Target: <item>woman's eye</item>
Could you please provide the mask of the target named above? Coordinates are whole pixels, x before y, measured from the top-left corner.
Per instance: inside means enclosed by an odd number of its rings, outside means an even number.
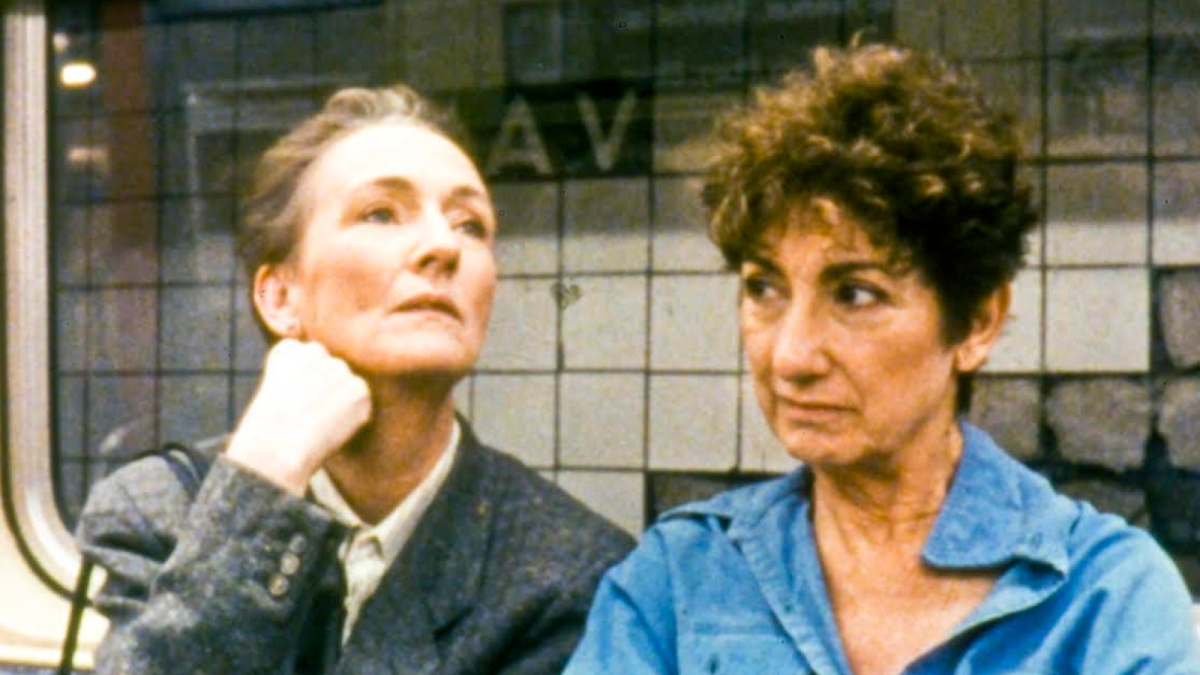
[[[835,297],[839,304],[855,308],[871,306],[883,300],[883,294],[874,287],[862,284],[848,283],[838,287],[835,292]]]
[[[361,218],[362,222],[377,223],[393,223],[398,221],[397,215],[394,209],[390,207],[374,207],[364,212]]]
[[[743,293],[747,298],[758,300],[763,299],[770,295],[774,289],[769,280],[764,276],[756,274],[752,274],[743,277],[741,282]]]
[[[487,240],[489,232],[486,224],[481,219],[466,219],[457,224],[457,229],[469,236],[474,238]]]

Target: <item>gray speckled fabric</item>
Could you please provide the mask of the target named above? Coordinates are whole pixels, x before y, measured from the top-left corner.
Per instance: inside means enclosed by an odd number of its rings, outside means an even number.
[[[365,607],[337,661],[306,670],[296,660],[313,635],[329,635],[337,626],[311,626],[315,598],[337,581],[336,547],[346,533],[323,508],[288,494],[218,457],[193,500],[160,455],[133,462],[97,485],[89,497],[76,535],[84,552],[108,570],[108,579],[95,604],[113,622],[97,656],[97,674],[211,673],[220,675],[315,672],[347,674],[471,673],[558,674],[580,636],[591,598],[602,573],[630,550],[633,539],[512,458],[480,444],[464,422],[459,454],[451,473],[406,546]]]

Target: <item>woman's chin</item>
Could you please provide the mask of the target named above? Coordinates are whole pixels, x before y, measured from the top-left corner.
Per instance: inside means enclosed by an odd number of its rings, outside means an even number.
[[[786,452],[799,462],[815,466],[849,464],[854,463],[858,458],[855,449],[858,445],[844,434],[825,429],[801,428],[790,427],[776,431],[776,435]]]
[[[469,373],[475,365],[476,355],[460,347],[456,348],[446,345],[430,345],[424,349],[408,349],[401,351],[390,350],[382,353],[367,355],[350,363],[355,370],[367,376],[409,378],[439,378],[460,379]]]

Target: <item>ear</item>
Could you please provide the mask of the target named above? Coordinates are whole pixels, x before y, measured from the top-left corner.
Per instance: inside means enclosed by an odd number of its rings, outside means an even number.
[[[1011,284],[1005,283],[982,303],[972,320],[968,334],[954,348],[955,370],[960,373],[972,372],[983,366],[1000,334],[1007,318],[1011,304]]]
[[[252,296],[254,308],[263,324],[279,338],[298,338],[302,336],[302,330],[297,303],[298,295],[291,282],[291,271],[285,266],[264,264],[257,269],[253,279],[253,291]]]

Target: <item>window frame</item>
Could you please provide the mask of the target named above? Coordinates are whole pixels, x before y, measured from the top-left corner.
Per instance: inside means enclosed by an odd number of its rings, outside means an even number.
[[[11,595],[0,611],[0,662],[45,665],[57,664],[69,609],[68,589],[72,588],[81,557],[59,513],[54,495],[51,429],[49,251],[49,173],[47,100],[48,78],[48,36],[45,0],[12,0],[3,6],[3,51],[4,120],[3,219],[4,313],[3,414],[0,418],[0,492],[5,517],[0,524],[0,573]],[[102,618],[90,611],[83,624],[76,663],[89,668],[93,651],[106,626]]]

